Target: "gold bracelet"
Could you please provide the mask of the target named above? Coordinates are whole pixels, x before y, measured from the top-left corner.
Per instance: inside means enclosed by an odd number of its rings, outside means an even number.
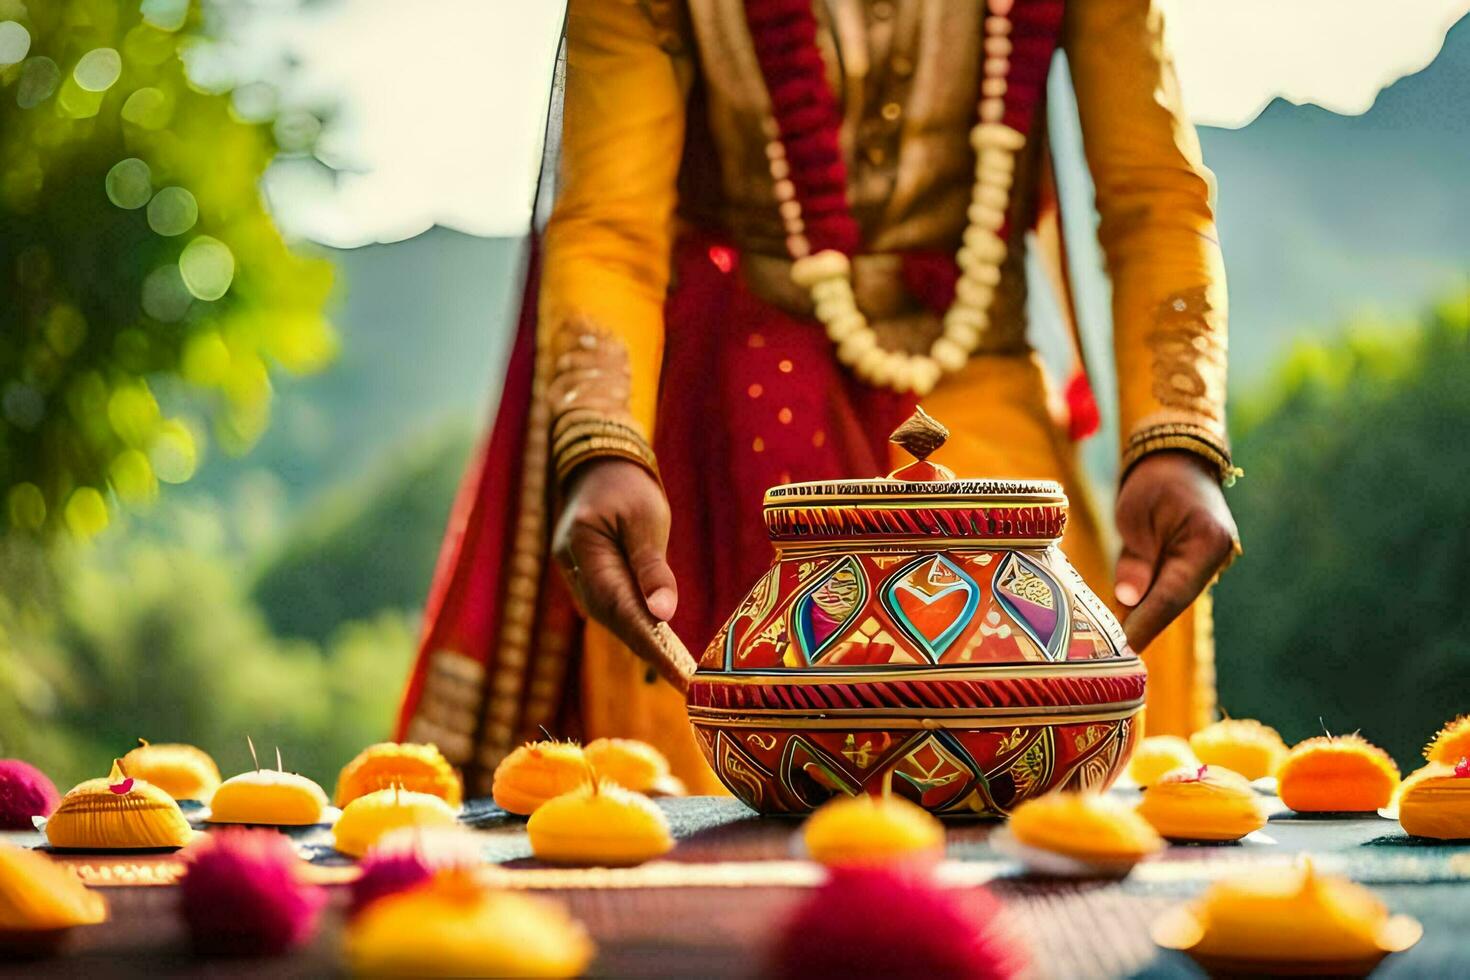
[[[1233,464],[1227,447],[1209,429],[1185,423],[1167,423],[1148,427],[1135,432],[1129,439],[1123,453],[1120,468],[1120,481],[1141,459],[1152,453],[1169,450],[1190,452],[1206,460],[1216,471],[1223,486],[1230,486],[1240,477],[1244,475],[1243,470]]]
[[[640,432],[630,425],[583,409],[559,419],[555,426],[552,450],[558,482],[563,483],[577,466],[592,459],[608,457],[626,459],[641,466],[661,482],[655,455]]]
[[[571,473],[582,463],[597,459],[623,459],[636,464],[644,469],[661,484],[661,479],[651,453],[632,444],[609,440],[590,440],[584,443],[579,443],[570,451],[557,458],[556,474],[559,483],[565,484]]]
[[[651,459],[652,453],[646,442],[636,431],[626,427],[610,426],[596,427],[583,425],[562,434],[553,441],[552,456],[558,458],[573,452],[584,452],[587,446],[594,444],[602,448],[617,446],[625,448],[638,455],[646,455]]]
[[[568,446],[588,438],[617,438],[639,443],[644,442],[640,434],[630,427],[617,425],[616,423],[603,423],[584,421],[568,427],[561,431],[554,432],[552,443],[552,454],[558,453]]]

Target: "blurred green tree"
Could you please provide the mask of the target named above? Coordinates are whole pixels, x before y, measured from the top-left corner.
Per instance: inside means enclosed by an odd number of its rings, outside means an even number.
[[[331,265],[289,251],[263,207],[257,181],[275,152],[307,149],[316,132],[310,118],[295,112],[276,115],[270,89],[258,83],[232,89],[199,26],[200,13],[182,0],[0,0],[0,324],[0,498],[9,527],[49,534],[62,527],[87,538],[108,524],[115,501],[144,506],[157,495],[159,484],[185,482],[197,468],[206,418],[226,451],[244,451],[269,421],[272,365],[299,372],[317,371],[336,353],[335,335],[321,313],[331,287]]]
[[[1247,475],[1230,494],[1246,552],[1216,588],[1216,611],[1221,704],[1233,715],[1259,717],[1279,727],[1288,740],[1359,729],[1410,768],[1421,763],[1419,751],[1441,723],[1470,709],[1470,592],[1470,437],[1470,292],[1440,304],[1415,325],[1363,325],[1338,342],[1301,346],[1286,360],[1270,387],[1240,402],[1234,425],[1237,455]]]
[[[436,431],[418,435],[389,451],[370,474],[337,487],[301,512],[260,566],[250,593],[277,634],[323,641],[340,622],[367,617],[384,608],[419,609],[427,594],[449,511],[473,445],[474,435],[468,425],[449,424]]]
[[[246,594],[245,562],[207,543],[227,540],[208,512],[178,512],[185,533],[172,537],[110,536],[95,547],[43,551],[14,544],[0,553],[0,755],[28,758],[64,785],[105,771],[107,763],[142,737],[155,741],[187,740],[213,753],[227,772],[240,771],[248,762],[245,734],[264,747],[281,746],[287,766],[330,784],[340,766],[367,743],[386,739],[415,640],[415,615],[387,608],[332,630],[323,643],[277,639]],[[42,562],[54,568],[49,590],[38,594],[29,585]]]

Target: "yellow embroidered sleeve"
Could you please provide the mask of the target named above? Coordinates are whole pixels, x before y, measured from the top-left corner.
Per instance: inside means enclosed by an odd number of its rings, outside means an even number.
[[[1232,475],[1225,421],[1227,314],[1225,278],[1213,212],[1213,177],[1202,162],[1197,136],[1182,108],[1174,70],[1164,43],[1162,17],[1155,0],[1083,0],[1069,4],[1063,39],[1077,95],[1085,151],[1096,189],[1100,236],[1113,288],[1114,343],[1118,375],[1124,472],[1144,454],[1162,449],[1185,449],[1199,453],[1219,468],[1223,479]]]
[[[559,471],[569,471],[571,464],[596,455],[640,456],[628,442],[651,437],[663,347],[663,304],[668,283],[677,173],[682,150],[690,67],[667,23],[651,5],[630,0],[571,0],[568,7],[565,106],[555,205],[545,235],[539,326],[543,348],[552,352],[553,366],[548,392]]]

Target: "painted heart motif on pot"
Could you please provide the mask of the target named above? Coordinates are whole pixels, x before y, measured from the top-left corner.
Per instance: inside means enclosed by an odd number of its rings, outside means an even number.
[[[977,583],[956,564],[943,555],[921,557],[898,571],[883,590],[883,602],[896,623],[922,648],[932,662],[937,662],[969,625],[980,599],[980,589]]]

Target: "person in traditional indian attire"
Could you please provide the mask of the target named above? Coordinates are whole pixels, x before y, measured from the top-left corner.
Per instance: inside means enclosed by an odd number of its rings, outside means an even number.
[[[776,483],[883,475],[899,463],[885,437],[919,403],[953,433],[934,459],[963,476],[1057,479],[1075,503],[1061,546],[1094,590],[1112,597],[1149,669],[1147,731],[1185,734],[1209,720],[1215,705],[1207,586],[1235,552],[1235,529],[1220,486],[1233,472],[1225,427],[1226,293],[1207,170],[1180,101],[1155,0],[570,0],[566,32],[564,113],[554,211],[533,252],[527,290],[496,424],[456,503],[426,613],[424,639],[399,715],[398,738],[436,743],[478,792],[511,747],[540,735],[641,737],[662,749],[692,792],[718,790],[687,722],[666,628],[699,652],[770,561],[761,498]],[[1096,423],[1085,372],[1053,387],[1027,334],[1026,243],[1039,242],[1047,267],[1059,271],[1055,190],[1046,143],[1046,81],[1058,48],[1069,66],[1111,284],[1122,462],[1115,517],[1122,555],[1112,561],[1085,489],[1075,442]]]

